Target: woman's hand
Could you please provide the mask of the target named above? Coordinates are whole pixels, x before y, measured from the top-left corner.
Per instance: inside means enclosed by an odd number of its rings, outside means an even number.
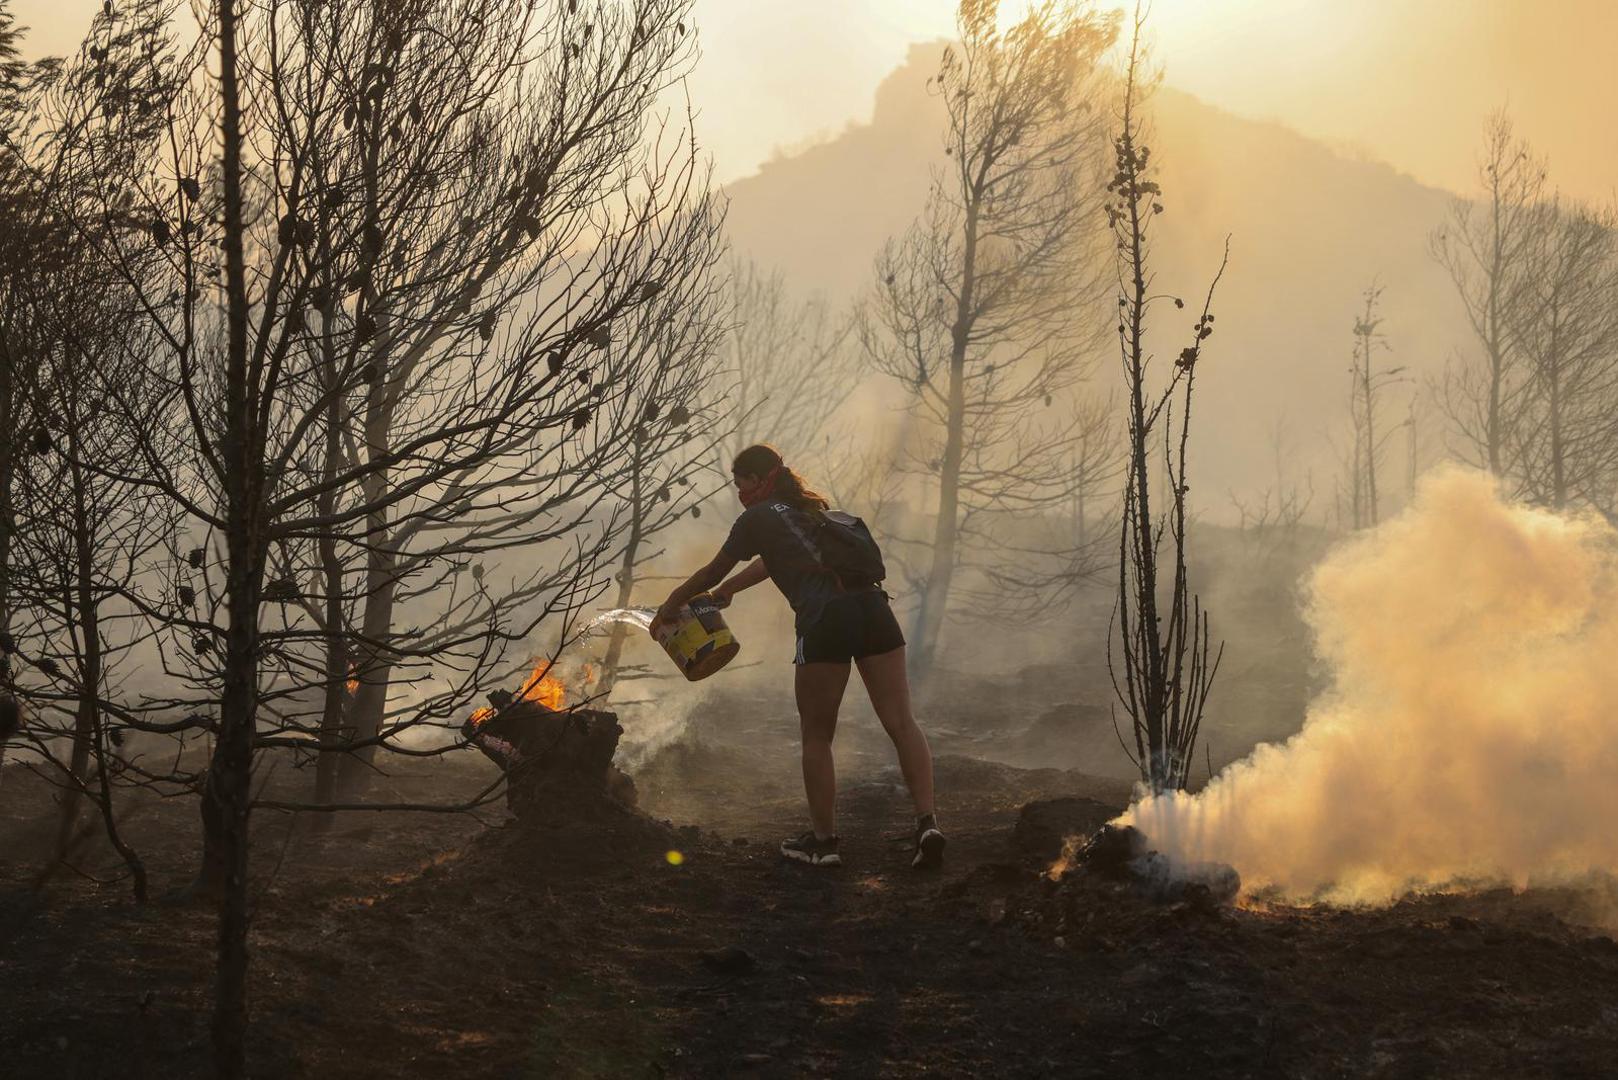
[[[727,582],[715,587],[709,594],[715,607],[721,609],[729,607],[733,599],[733,593],[729,587]]]
[[[679,620],[681,610],[691,598],[720,584],[737,561],[722,550],[710,562],[672,592],[655,614],[648,628],[649,632],[655,636],[660,629]]]

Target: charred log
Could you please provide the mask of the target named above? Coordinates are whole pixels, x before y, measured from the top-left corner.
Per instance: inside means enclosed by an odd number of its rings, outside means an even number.
[[[1240,891],[1240,876],[1232,866],[1215,862],[1175,862],[1151,848],[1148,837],[1134,826],[1109,824],[1103,826],[1065,856],[1062,880],[1066,882],[1075,877],[1126,883],[1151,900],[1162,903],[1186,902],[1213,910],[1233,902]]]

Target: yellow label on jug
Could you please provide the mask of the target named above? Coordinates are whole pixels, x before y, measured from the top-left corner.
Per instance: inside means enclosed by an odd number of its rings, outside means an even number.
[[[671,647],[687,662],[695,658],[701,648],[711,640],[721,644],[728,644],[731,639],[731,635],[728,630],[712,636],[702,625],[700,619],[692,618],[683,623],[670,640]]]

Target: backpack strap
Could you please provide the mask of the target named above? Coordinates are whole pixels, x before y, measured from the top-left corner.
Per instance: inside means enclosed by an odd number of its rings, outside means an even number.
[[[793,508],[783,502],[772,502],[770,506],[778,512],[786,525],[814,560],[822,572],[828,575],[836,585],[839,591],[846,591],[842,581],[834,570],[827,566],[820,546],[813,536],[806,532],[790,512]],[[800,512],[817,519],[822,517],[816,512],[804,510]]]

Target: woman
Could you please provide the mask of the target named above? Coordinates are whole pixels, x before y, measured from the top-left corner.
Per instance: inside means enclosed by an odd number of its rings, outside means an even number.
[[[691,598],[710,589],[719,604],[728,604],[735,594],[770,577],[794,609],[797,638],[795,688],[802,737],[802,769],[812,829],[781,844],[782,856],[813,865],[840,865],[835,822],[836,779],[832,748],[840,703],[853,665],[857,666],[879,720],[893,743],[917,813],[913,867],[932,868],[941,865],[945,841],[934,816],[932,765],[927,741],[912,716],[904,639],[879,582],[846,582],[828,567],[815,535],[824,524],[828,503],[784,463],[777,449],[757,444],[738,453],[731,470],[743,511],[717,556],[671,593],[654,618],[652,631],[673,620]],[[725,575],[739,562],[753,560],[727,581]]]

